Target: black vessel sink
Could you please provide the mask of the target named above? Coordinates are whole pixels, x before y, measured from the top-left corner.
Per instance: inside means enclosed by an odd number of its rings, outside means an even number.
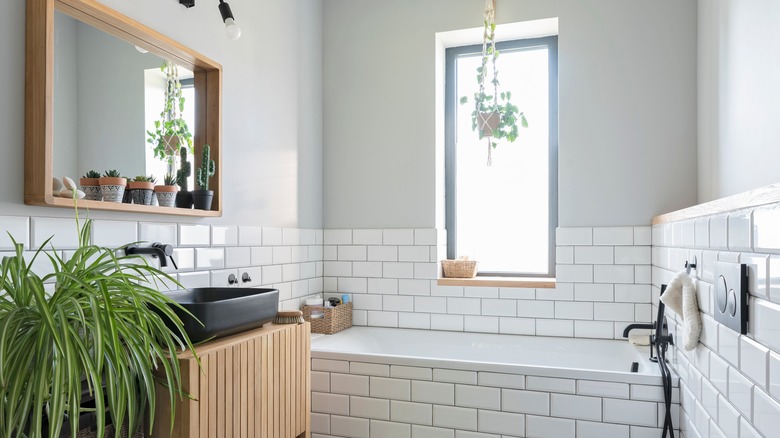
[[[215,288],[196,288],[168,293],[168,296],[190,312],[197,320],[175,307],[173,309],[182,321],[186,332],[193,342],[198,342],[206,339],[225,336],[259,327],[271,321],[276,317],[278,308],[278,290],[263,288]]]

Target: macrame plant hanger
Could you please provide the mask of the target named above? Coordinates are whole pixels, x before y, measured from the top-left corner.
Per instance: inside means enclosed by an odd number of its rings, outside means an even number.
[[[498,105],[498,86],[496,60],[497,56],[495,45],[495,0],[485,0],[484,13],[483,48],[482,49],[482,72],[479,90],[480,95],[484,94],[488,57],[488,44],[490,44],[492,59],[493,78],[492,82],[494,86],[493,105],[494,110]],[[487,160],[487,166],[492,166],[492,135],[486,136],[488,153]],[[479,101],[476,104],[476,113],[482,123],[487,124],[487,119],[494,113],[490,112],[486,113],[480,112]]]

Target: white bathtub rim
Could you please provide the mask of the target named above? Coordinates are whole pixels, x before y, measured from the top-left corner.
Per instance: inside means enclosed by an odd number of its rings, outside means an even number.
[[[514,364],[454,359],[441,359],[393,354],[361,353],[321,349],[315,339],[325,335],[312,334],[311,355],[312,359],[321,359],[378,364],[394,365],[483,372],[490,372],[531,376],[625,383],[661,386],[660,372],[656,364],[645,359],[645,365],[650,367],[652,373],[633,373],[629,371],[596,370],[588,369],[534,365]],[[672,377],[673,387],[679,387],[679,378],[673,370]],[[635,347],[646,351],[649,355],[649,347]]]
[[[479,372],[489,372],[529,376],[559,378],[578,380],[600,381],[655,386],[661,386],[660,375],[625,372],[588,370],[572,368],[555,368],[527,365],[517,365],[472,361],[434,359],[395,355],[361,354],[330,351],[318,351],[312,350],[311,359],[321,359],[378,364],[459,370]],[[673,386],[677,387],[679,383],[679,377],[673,375]]]

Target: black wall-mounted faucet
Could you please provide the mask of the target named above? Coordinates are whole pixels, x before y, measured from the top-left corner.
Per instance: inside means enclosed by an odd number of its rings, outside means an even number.
[[[125,255],[150,255],[153,257],[159,258],[161,267],[166,267],[168,258],[170,258],[175,270],[178,268],[173,257],[173,246],[169,244],[164,244],[157,242],[148,247],[141,247],[135,244],[127,246],[125,249]]]
[[[656,325],[653,323],[634,323],[626,326],[624,330],[623,335],[624,338],[628,338],[631,331],[635,329],[645,329],[650,330],[655,329]]]

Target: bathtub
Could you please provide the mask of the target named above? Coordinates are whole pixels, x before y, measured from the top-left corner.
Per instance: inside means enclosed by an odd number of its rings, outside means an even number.
[[[312,368],[312,431],[321,436],[368,437],[372,436],[411,437],[461,436],[498,437],[502,435],[519,437],[660,436],[664,418],[661,380],[657,365],[649,360],[649,347],[634,346],[625,341],[465,333],[370,327],[354,327],[333,336],[313,335],[311,346]],[[676,426],[679,418],[679,394],[675,394],[673,417]],[[631,365],[638,362],[638,372],[631,372]]]

